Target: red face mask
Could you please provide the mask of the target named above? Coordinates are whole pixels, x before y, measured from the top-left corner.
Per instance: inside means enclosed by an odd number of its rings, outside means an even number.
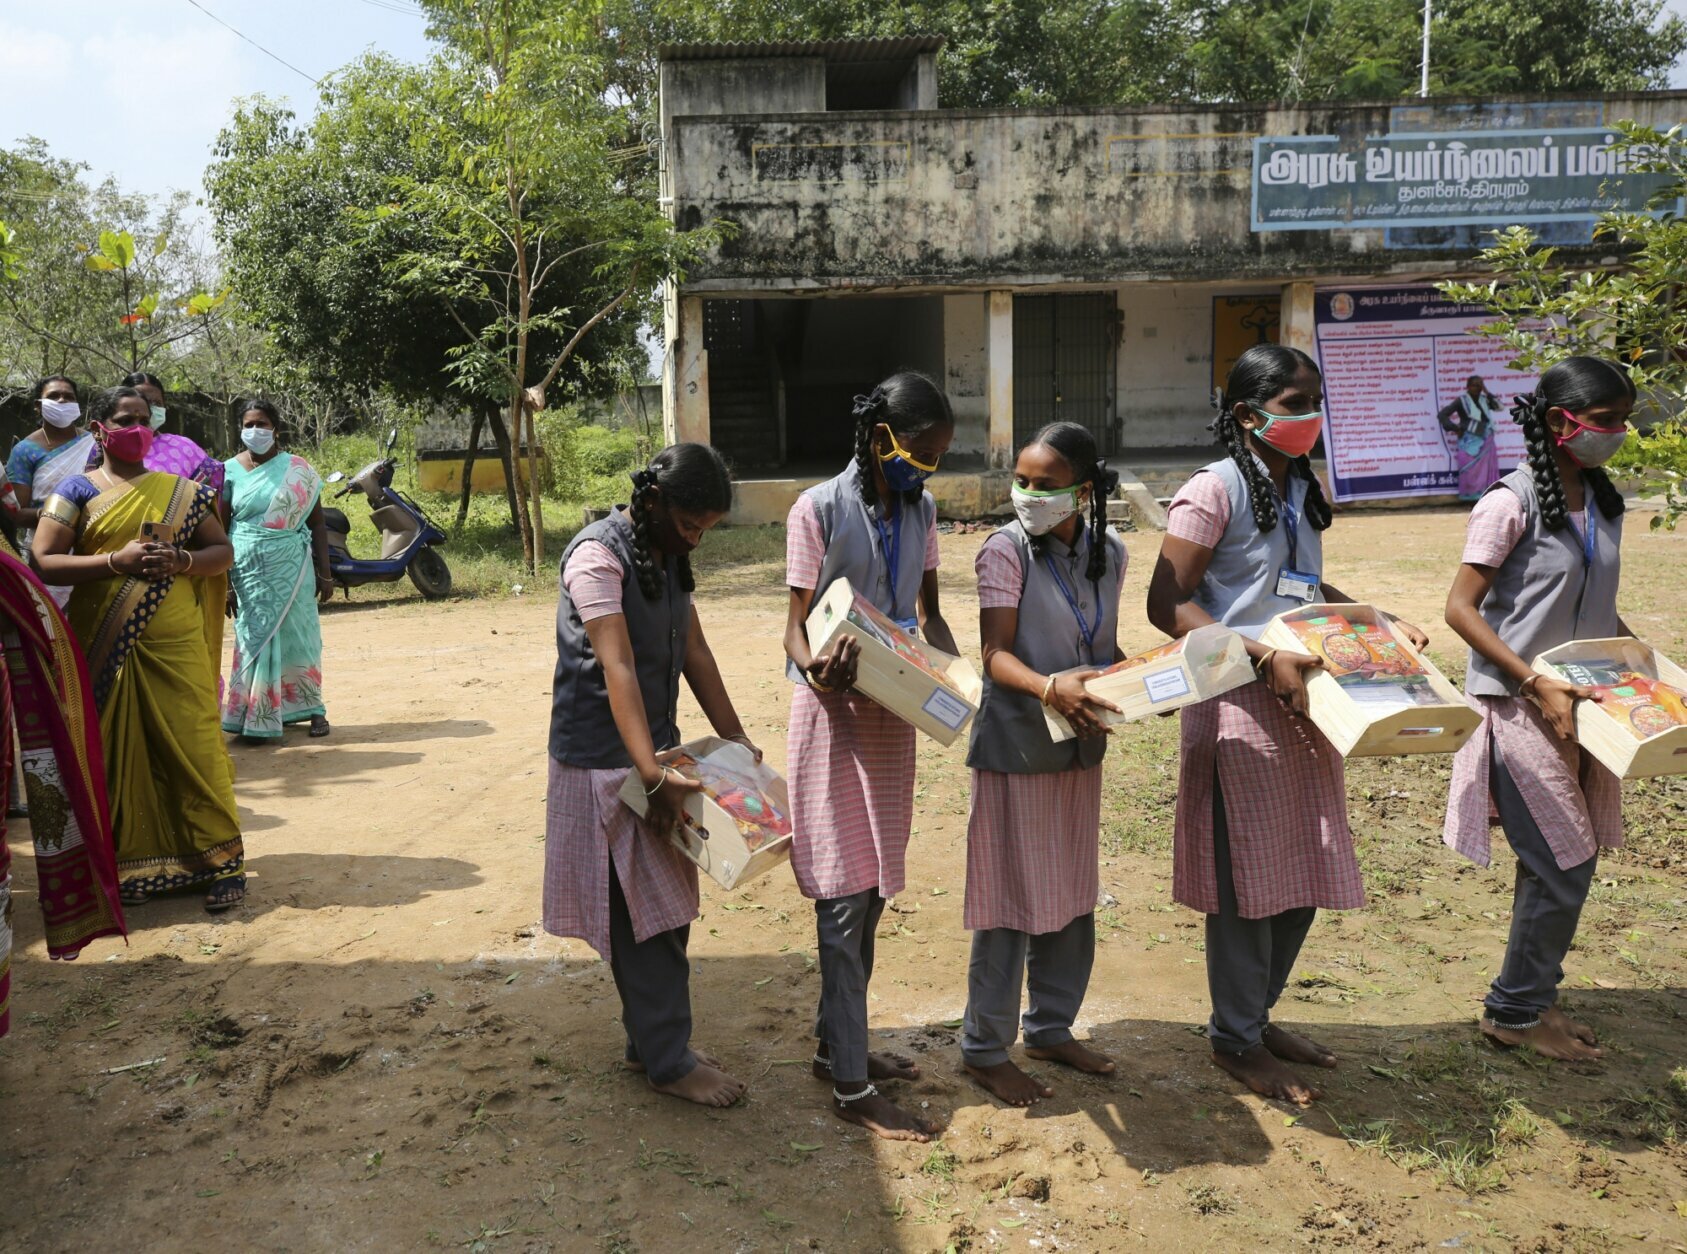
[[[99,429],[103,438],[103,446],[113,456],[126,462],[141,463],[151,450],[155,432],[147,425],[114,428],[101,425]]]

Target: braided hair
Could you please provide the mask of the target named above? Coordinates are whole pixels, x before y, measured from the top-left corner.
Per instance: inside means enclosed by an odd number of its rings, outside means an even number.
[[[917,371],[903,370],[892,374],[866,395],[857,395],[854,400],[854,460],[860,475],[863,500],[870,515],[877,512],[879,504],[875,483],[874,468],[877,459],[874,449],[873,433],[878,425],[884,424],[902,441],[914,438],[935,426],[953,427],[953,411],[946,395],[931,378]],[[906,504],[918,505],[924,489],[915,489],[903,494]]]
[[[646,467],[631,474],[633,489],[628,509],[633,530],[634,566],[639,585],[646,599],[655,600],[662,592],[665,581],[664,571],[653,550],[654,505],[659,496],[667,509],[724,514],[732,507],[731,473],[722,455],[710,445],[698,443],[679,443],[661,450]],[[686,594],[695,590],[695,580],[688,556],[678,557],[680,587]]]
[[[1609,360],[1587,356],[1571,356],[1554,365],[1541,376],[1536,392],[1517,395],[1510,414],[1523,430],[1529,462],[1544,523],[1549,531],[1558,531],[1568,523],[1567,503],[1546,415],[1552,407],[1574,412],[1636,397],[1636,389],[1625,371]],[[1609,520],[1622,514],[1626,507],[1621,494],[1601,467],[1581,471],[1602,514]]]
[[[1026,446],[1041,445],[1051,449],[1065,461],[1075,476],[1073,486],[1091,485],[1088,525],[1091,536],[1086,578],[1097,585],[1107,572],[1106,519],[1106,501],[1118,488],[1119,476],[1102,460],[1094,434],[1077,422],[1059,421],[1043,426]],[[1030,538],[1032,546],[1040,552],[1047,536]]]
[[[1264,406],[1292,384],[1295,377],[1303,368],[1319,373],[1316,363],[1302,350],[1275,344],[1257,344],[1243,353],[1230,372],[1225,387],[1214,396],[1218,414],[1209,427],[1239,469],[1248,491],[1251,510],[1257,527],[1263,534],[1272,531],[1279,521],[1275,492],[1269,477],[1250,448],[1246,432],[1233,413],[1237,404]],[[1306,481],[1305,516],[1315,530],[1324,531],[1331,525],[1332,511],[1306,454],[1291,460],[1291,471]]]

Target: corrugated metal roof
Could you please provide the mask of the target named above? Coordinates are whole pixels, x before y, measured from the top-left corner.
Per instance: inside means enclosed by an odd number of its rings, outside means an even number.
[[[903,60],[940,50],[946,41],[942,35],[917,35],[891,39],[841,39],[818,41],[744,41],[713,43],[674,43],[658,45],[659,61],[718,60],[799,57],[820,57],[833,64]]]

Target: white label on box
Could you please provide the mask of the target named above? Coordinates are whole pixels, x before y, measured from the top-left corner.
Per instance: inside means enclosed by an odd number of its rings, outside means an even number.
[[[970,708],[961,700],[942,688],[936,688],[923,705],[922,709],[951,730],[958,730],[965,723],[971,712]]]
[[[1187,678],[1182,669],[1171,669],[1144,677],[1145,689],[1151,704],[1156,704],[1188,695],[1190,690]]]
[[[1441,727],[1409,727],[1398,730],[1397,735],[1402,738],[1409,737],[1440,735],[1446,730]]]

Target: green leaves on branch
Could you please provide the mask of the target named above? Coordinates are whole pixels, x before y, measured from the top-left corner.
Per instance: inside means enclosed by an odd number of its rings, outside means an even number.
[[[1670,176],[1648,212],[1610,212],[1599,217],[1593,239],[1609,248],[1621,264],[1611,266],[1563,265],[1555,249],[1540,245],[1532,229],[1518,225],[1498,232],[1480,259],[1499,276],[1486,283],[1441,283],[1438,288],[1452,299],[1488,309],[1495,319],[1477,332],[1500,340],[1514,351],[1513,367],[1537,374],[1570,355],[1589,355],[1618,359],[1628,370],[1642,399],[1634,420],[1642,429],[1610,465],[1640,481],[1643,490],[1661,495],[1666,506],[1651,524],[1673,530],[1687,505],[1682,487],[1687,471],[1687,361],[1679,350],[1687,341],[1687,306],[1678,293],[1687,269],[1687,222],[1679,215],[1680,198],[1687,193],[1687,142],[1680,125],[1665,132],[1622,121],[1617,149],[1635,161],[1634,172]]]

